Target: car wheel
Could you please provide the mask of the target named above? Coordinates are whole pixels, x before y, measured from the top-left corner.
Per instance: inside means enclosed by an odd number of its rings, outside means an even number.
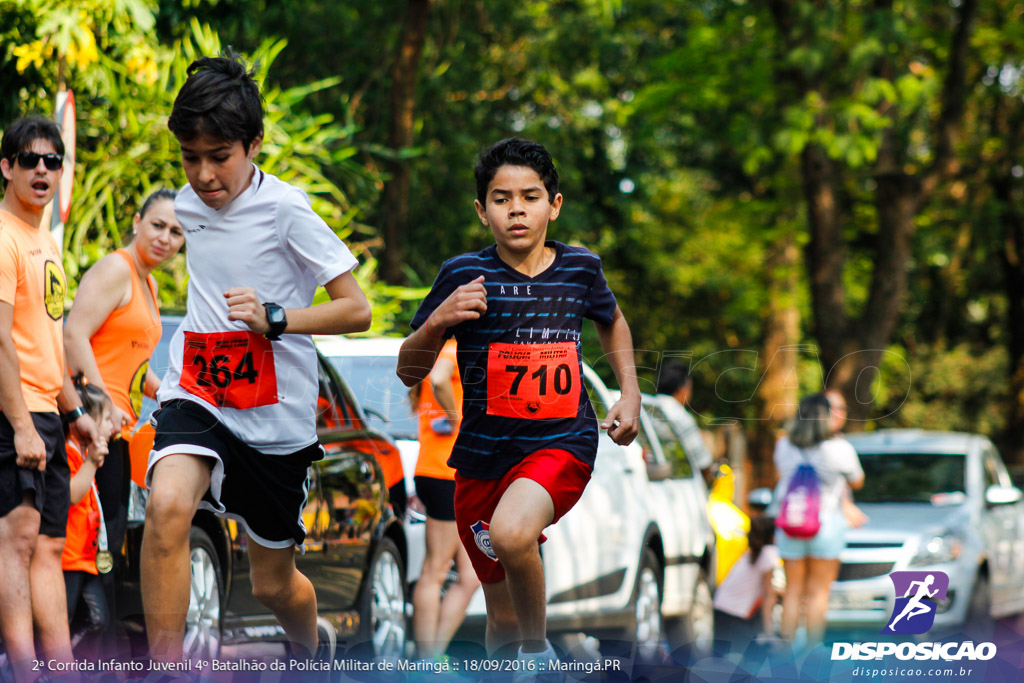
[[[665,636],[661,611],[663,574],[657,557],[651,549],[645,548],[642,554],[629,609],[629,619],[626,626],[612,642],[602,642],[602,653],[619,649],[617,641],[630,650],[635,649],[637,658],[643,661],[655,661],[664,646]]]
[[[714,611],[711,584],[706,570],[701,569],[694,587],[690,610],[687,614],[672,622],[669,628],[669,642],[672,647],[683,647],[688,649],[692,657],[697,658],[710,655],[714,644]]]
[[[404,657],[407,637],[407,627],[405,609],[407,588],[402,558],[395,543],[387,538],[382,538],[370,569],[361,604],[359,640],[368,644],[374,657]]]
[[[222,635],[221,610],[223,595],[222,578],[218,556],[209,535],[202,529],[193,526],[190,533],[190,566],[189,605],[186,617],[185,632],[183,647],[186,659],[194,661],[218,658]]]
[[[994,624],[991,615],[991,597],[988,576],[979,572],[976,579],[974,588],[968,606],[964,629],[967,634],[978,640],[986,640],[991,637],[994,628]]]

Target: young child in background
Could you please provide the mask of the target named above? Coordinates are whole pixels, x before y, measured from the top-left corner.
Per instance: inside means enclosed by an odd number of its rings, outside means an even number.
[[[66,539],[62,559],[72,646],[78,655],[88,655],[92,660],[99,657],[98,644],[82,641],[94,635],[99,636],[110,624],[110,616],[100,574],[111,570],[112,561],[100,523],[102,515],[94,483],[95,475],[108,453],[107,439],[118,432],[112,421],[113,405],[108,395],[79,373],[74,379],[75,387],[85,409],[98,426],[101,437],[100,444],[90,443],[84,447],[66,433],[66,448],[70,473],[70,507],[68,515]]]
[[[781,563],[778,549],[774,544],[774,517],[757,517],[752,519],[748,539],[748,549],[736,562],[718,588],[713,599],[716,637],[715,649],[718,656],[725,656],[730,650],[741,653],[762,634],[771,635],[773,631],[772,612],[778,597],[772,585],[772,572]]]

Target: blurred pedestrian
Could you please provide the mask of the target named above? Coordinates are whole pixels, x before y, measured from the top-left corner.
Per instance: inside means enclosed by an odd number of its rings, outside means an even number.
[[[102,646],[93,640],[111,624],[111,614],[101,577],[112,569],[112,559],[101,515],[101,509],[94,481],[95,475],[101,468],[108,453],[108,445],[105,439],[96,444],[82,443],[66,434],[66,446],[70,476],[70,508],[67,520],[67,532],[62,560],[72,647],[77,657],[95,661],[103,656]],[[113,437],[118,431],[112,421],[114,406],[105,392],[91,384],[81,373],[73,379],[84,408],[97,424],[102,437]]]
[[[161,380],[149,366],[151,356],[162,334],[156,282],[152,272],[177,254],[184,243],[184,234],[174,212],[175,190],[159,189],[149,195],[132,219],[132,237],[127,245],[101,258],[83,276],[64,329],[64,338],[71,374],[82,373],[91,387],[106,393],[113,405],[112,422],[121,434],[110,443],[104,467],[97,472],[95,482],[103,513],[109,547],[118,550],[122,547],[126,532],[131,480],[129,437],[137,422],[144,396],[154,399]],[[101,577],[111,611],[117,613],[115,586],[119,567]]]
[[[688,368],[676,362],[665,362],[658,377],[657,393],[674,399],[664,401],[660,404],[673,429],[683,445],[684,450],[701,472],[706,484],[710,485],[714,476],[713,459],[695,420],[686,408],[692,396],[693,381]]]
[[[842,430],[847,420],[847,405],[845,399],[840,391],[836,389],[828,389],[824,392],[830,406],[831,426],[834,438],[844,438]],[[851,528],[859,528],[869,521],[869,517],[855,504],[850,486],[845,486],[841,500],[842,510]]]
[[[426,515],[426,551],[422,570],[413,594],[413,624],[418,656],[423,659],[432,659],[444,654],[451,639],[463,620],[467,606],[480,584],[467,553],[460,540],[455,519],[455,470],[446,464],[460,429],[463,390],[457,364],[456,343],[454,339],[445,343],[427,379],[417,385],[420,389],[416,407],[419,417],[419,451],[414,478],[417,497],[424,507]],[[441,593],[454,560],[458,580]]]
[[[715,611],[716,655],[723,656],[732,651],[744,653],[752,642],[764,642],[764,636],[772,636],[774,632],[772,613],[778,597],[772,583],[772,575],[780,560],[778,548],[774,544],[774,519],[767,517],[756,517],[751,520],[748,535],[748,548],[732,567],[715,592],[713,603]]]
[[[61,561],[69,506],[69,477],[62,420],[82,442],[100,442],[95,422],[86,413],[67,373],[62,333],[66,284],[60,249],[42,220],[43,210],[52,201],[62,174],[64,146],[58,126],[50,120],[35,116],[18,119],[7,128],[0,143],[0,167],[6,188],[0,206],[0,479],[0,634],[16,681],[34,680],[34,660],[72,661]],[[34,637],[38,637],[38,657]]]
[[[857,490],[862,484],[864,475],[856,452],[846,439],[835,438],[829,402],[824,393],[817,393],[803,399],[799,404],[797,414],[787,425],[786,434],[776,444],[774,462],[779,479],[774,498],[773,515],[787,490],[790,481],[802,463],[812,464],[818,480],[820,501],[819,514],[820,528],[811,539],[792,538],[780,529],[776,530],[776,544],[782,557],[786,579],[781,632],[783,638],[792,641],[798,628],[801,606],[805,607],[805,622],[808,646],[821,643],[825,628],[825,618],[831,585],[838,575],[840,554],[845,547],[845,533],[848,523],[841,509],[842,496],[846,486]]]

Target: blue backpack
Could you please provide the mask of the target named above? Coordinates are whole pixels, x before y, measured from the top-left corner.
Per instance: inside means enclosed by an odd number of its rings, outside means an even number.
[[[816,471],[809,461],[805,460],[794,473],[786,489],[776,521],[776,527],[780,529],[788,536],[799,539],[809,539],[815,537],[820,528],[820,482]]]

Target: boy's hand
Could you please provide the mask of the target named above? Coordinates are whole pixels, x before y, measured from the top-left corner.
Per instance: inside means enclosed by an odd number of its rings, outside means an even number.
[[[606,429],[609,436],[617,445],[628,445],[636,438],[640,424],[640,416],[641,402],[639,397],[628,397],[624,396],[610,408],[605,419],[600,425],[601,429]]]
[[[431,336],[440,337],[444,335],[445,330],[466,321],[479,319],[487,310],[486,291],[484,284],[484,276],[482,275],[470,282],[456,288],[433,312],[425,322],[423,326]]]
[[[266,314],[266,310],[253,288],[249,287],[235,287],[224,292],[223,296],[227,299],[228,309],[228,319],[234,321],[240,321],[247,325],[254,333],[265,334],[271,330]]]

